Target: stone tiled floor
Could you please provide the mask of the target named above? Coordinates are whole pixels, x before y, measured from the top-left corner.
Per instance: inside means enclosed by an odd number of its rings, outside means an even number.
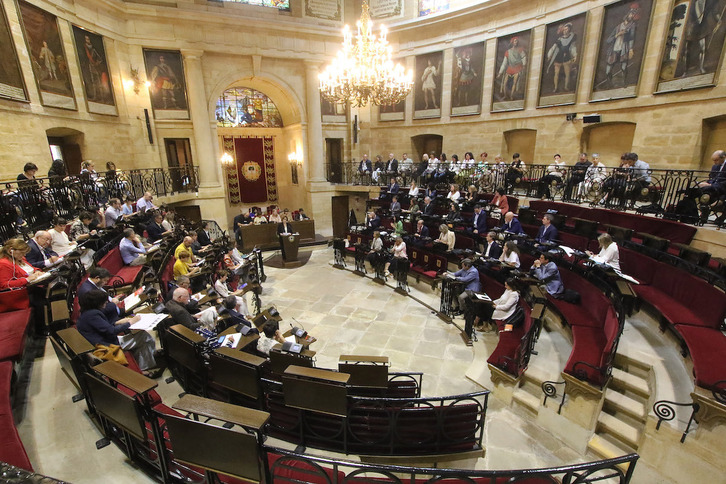
[[[426,396],[444,396],[476,391],[489,386],[486,358],[496,344],[496,334],[486,334],[471,348],[464,344],[456,327],[439,319],[430,309],[439,307],[438,295],[425,283],[412,284],[410,297],[395,293],[391,284],[383,286],[345,270],[338,270],[331,266],[333,255],[331,249],[317,249],[305,266],[290,270],[266,268],[268,278],[264,285],[263,306],[275,305],[284,318],[283,329],[291,325],[301,325],[319,340],[310,348],[317,351],[316,366],[323,368],[336,368],[340,354],[383,355],[390,357],[391,371],[420,371],[424,373],[422,394]],[[86,414],[84,402],[70,403],[74,390],[61,371],[49,343],[44,356],[35,361],[24,418],[18,428],[36,471],[75,483],[124,482],[154,482],[126,460],[122,453],[113,445],[97,452],[94,443],[101,435]],[[536,425],[531,418],[506,408],[495,398],[490,398],[484,439],[486,457],[450,464],[462,468],[493,469],[553,466],[589,460]],[[569,342],[556,332],[544,332],[538,343],[539,355],[532,360],[531,369],[541,374],[557,376],[569,351]],[[158,390],[166,404],[173,404],[181,390],[177,383],[167,384],[160,378]],[[657,476],[647,482],[670,482]]]

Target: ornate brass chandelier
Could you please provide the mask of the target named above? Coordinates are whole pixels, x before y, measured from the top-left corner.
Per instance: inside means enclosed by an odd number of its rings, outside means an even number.
[[[405,72],[402,65],[393,63],[391,56],[391,48],[386,38],[387,30],[383,25],[378,38],[372,31],[372,24],[369,12],[368,0],[363,0],[361,17],[357,24],[356,42],[354,46],[352,34],[347,24],[343,30],[344,38],[343,47],[329,66],[319,75],[321,95],[330,101],[336,103],[350,102],[357,107],[365,106],[370,102],[377,105],[393,105],[403,100],[413,87],[413,75],[411,71]]]

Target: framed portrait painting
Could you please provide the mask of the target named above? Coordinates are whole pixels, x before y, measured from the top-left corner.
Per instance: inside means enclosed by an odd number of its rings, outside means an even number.
[[[528,30],[497,38],[495,66],[495,72],[493,84],[492,104],[491,111],[496,112],[518,110],[524,109],[527,88],[528,72],[531,58],[530,53],[531,30]]]
[[[378,108],[379,117],[379,121],[400,121],[405,120],[406,99],[398,103],[391,105],[380,105]]]
[[[590,101],[599,101],[632,97],[636,96],[642,68],[652,12],[653,0],[624,0],[605,6],[598,48],[598,53]]]
[[[666,36],[662,50],[660,71],[655,93],[678,91],[715,85],[723,53],[726,36],[726,0],[674,0],[669,23],[666,27]]]
[[[548,24],[546,28],[545,42],[540,80],[538,107],[574,104],[576,100],[576,96],[579,77],[586,23],[586,12],[578,15]]]
[[[485,53],[484,48],[485,42],[454,48],[453,57],[451,96],[451,116],[478,114],[481,112],[483,69]]]
[[[331,102],[321,95],[320,97],[321,105],[321,119],[323,123],[344,123],[347,121],[345,104]]]
[[[189,119],[189,115],[182,55],[179,51],[151,49],[143,49],[143,53],[146,71],[146,78],[149,83],[149,91],[152,108],[156,119]]]
[[[59,29],[57,17],[52,14],[21,0],[18,5],[30,59],[42,104],[46,106],[75,110],[77,108],[68,64],[67,57]]]
[[[73,37],[82,77],[88,111],[92,113],[111,115],[117,115],[111,77],[103,37],[72,24]]]
[[[442,72],[443,52],[440,51],[416,56],[414,78],[415,83],[414,106],[414,119],[433,118],[441,117],[442,83]]]
[[[6,98],[21,101],[28,101],[27,93],[17,53],[10,29],[8,19],[4,7],[3,2],[0,2],[0,98]]]

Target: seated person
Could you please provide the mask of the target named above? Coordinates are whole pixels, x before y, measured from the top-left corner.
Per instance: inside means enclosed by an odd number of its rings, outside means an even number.
[[[390,207],[390,211],[392,216],[394,217],[398,217],[401,213],[401,205],[399,201],[398,200],[398,196],[394,195],[391,202]]]
[[[69,238],[65,231],[67,224],[67,220],[61,217],[56,217],[53,228],[49,232],[51,235],[51,243],[52,251],[56,252],[60,256],[64,256],[77,248],[77,244],[74,242],[70,242]]]
[[[434,214],[435,206],[432,200],[428,195],[424,199],[424,204],[422,212],[424,216],[433,216]]]
[[[38,231],[33,238],[29,239],[27,243],[29,250],[26,257],[27,262],[37,269],[43,269],[52,265],[59,260],[59,255],[50,248],[52,239],[52,237],[50,233],[46,231]]]
[[[270,350],[278,344],[284,344],[285,340],[280,332],[277,321],[268,321],[263,327],[263,332],[259,334],[261,335],[257,342],[257,350],[261,353],[269,356]]]
[[[451,184],[450,187],[450,191],[447,195],[446,198],[452,201],[453,202],[458,202],[458,201],[460,197],[459,188],[458,184]]]
[[[7,289],[24,287],[43,273],[30,266],[25,258],[30,249],[28,244],[20,238],[14,238],[7,240],[0,250],[0,289]]]
[[[268,222],[273,223],[280,223],[282,222],[282,218],[280,213],[280,209],[277,207],[273,207],[272,211],[268,217]]]
[[[132,323],[138,321],[139,317],[126,318],[111,322],[107,317],[104,310],[108,302],[108,294],[103,290],[93,289],[83,294],[79,301],[81,313],[76,325],[79,332],[93,345],[118,345],[124,350],[132,353],[144,375],[151,378],[158,378],[164,369],[157,368],[157,363],[155,359],[155,341],[152,335],[145,331],[135,331],[119,337],[121,333],[127,332]]]
[[[546,174],[539,180],[537,198],[551,198],[551,192],[550,188],[553,183],[560,183],[562,179],[565,163],[559,154],[555,154],[553,163],[549,164],[546,170]]]
[[[509,210],[508,200],[503,187],[496,188],[495,194],[493,198],[490,203],[493,211],[502,213],[507,214]]]
[[[699,183],[698,186],[704,192],[719,197],[726,194],[726,151],[722,150],[718,150],[712,153],[711,157],[713,164],[710,170],[708,180]]]
[[[520,251],[517,245],[514,241],[511,240],[506,242],[499,258],[500,262],[501,262],[506,266],[513,268],[520,268],[520,256],[519,258]]]
[[[191,254],[194,258],[194,262],[196,262],[198,257],[202,256],[201,252],[209,246],[202,246],[198,239],[198,233],[193,231],[189,231],[189,236],[192,240],[191,249]]]
[[[200,244],[202,248],[208,246],[212,244],[211,237],[209,231],[209,222],[205,221],[202,221],[202,225],[200,229],[196,232],[197,236],[197,240],[199,244]]]
[[[91,230],[90,225],[93,218],[92,213],[84,211],[79,214],[79,220],[75,221],[71,226],[70,233],[70,240],[78,242],[83,242],[96,235],[96,230]]]
[[[419,188],[417,185],[415,180],[412,180],[410,185],[409,188],[408,195],[411,199],[415,198],[419,196]]]
[[[144,212],[148,210],[154,210],[158,208],[153,203],[153,195],[148,191],[136,202],[136,208],[137,212]]]
[[[376,263],[377,263],[384,257],[383,244],[379,231],[374,231],[373,236],[371,243],[371,247],[369,252],[365,258],[370,264],[373,270],[375,270]]]
[[[417,222],[416,229],[413,235],[415,241],[422,241],[430,237],[428,227],[424,225],[424,221],[422,219],[418,219]]]
[[[303,208],[299,208],[298,212],[295,218],[298,221],[309,220],[309,218],[305,212]]]
[[[174,255],[175,259],[179,259],[179,255],[183,250],[189,253],[191,257],[191,261],[194,262],[196,261],[196,257],[194,256],[192,247],[194,240],[192,236],[188,235],[183,238],[181,243],[175,248]]]
[[[147,225],[146,229],[148,237],[147,238],[148,242],[154,243],[161,239],[165,236],[171,233],[171,231],[165,229],[163,225],[163,215],[158,211],[154,213],[151,223]]]
[[[563,294],[565,289],[563,285],[559,271],[555,263],[551,260],[551,256],[547,252],[543,252],[538,259],[535,260],[530,270],[531,274],[545,284],[547,293],[558,298]]]
[[[397,216],[394,216],[390,226],[395,236],[402,236],[405,232],[404,228],[403,227],[403,223],[401,218]]]
[[[397,177],[393,176],[392,178],[391,176],[390,184],[388,188],[388,193],[392,195],[398,194],[400,187]]]
[[[215,330],[217,314],[215,308],[208,308],[200,312],[193,314],[190,312],[187,306],[191,298],[188,290],[180,287],[173,290],[172,298],[165,305],[175,323],[183,325],[190,329],[195,330],[200,327],[203,326],[211,330]]]
[[[502,248],[496,240],[497,236],[495,232],[489,231],[486,236],[486,243],[485,243],[482,255],[484,258],[498,259],[502,252]]]
[[[474,207],[474,216],[472,220],[472,225],[471,229],[473,234],[480,235],[486,233],[487,228],[486,217],[486,213],[483,211],[481,206],[477,204]]]
[[[594,257],[595,262],[612,266],[615,270],[620,270],[619,257],[619,251],[617,243],[614,242],[610,234],[601,234],[598,238],[598,243],[601,249],[597,255],[590,251],[586,251],[587,255],[592,258]]]
[[[218,329],[222,331],[229,327],[241,324],[250,328],[252,333],[260,333],[246,317],[250,316],[243,313],[247,308],[244,300],[233,295],[225,297],[222,304],[229,317],[225,319],[222,324],[218,325]],[[243,305],[242,307],[239,303],[241,299]]]
[[[31,162],[25,164],[23,169],[23,173],[19,174],[16,179],[18,181],[35,181],[35,176],[38,170],[38,166]]]
[[[506,232],[515,234],[519,235],[525,233],[517,217],[515,217],[513,212],[505,212],[504,222],[501,228]]]
[[[515,278],[509,278],[504,283],[505,289],[504,293],[497,299],[493,301],[489,309],[494,308],[488,319],[482,314],[477,314],[474,320],[474,326],[480,329],[484,329],[485,324],[495,321],[503,321],[510,317],[515,311],[520,297]],[[507,324],[502,331],[510,331],[514,328]],[[483,309],[486,313],[486,308]]]
[[[256,225],[264,224],[268,222],[267,218],[262,214],[261,209],[257,209],[253,220],[253,224]]]
[[[446,215],[445,220],[447,224],[450,228],[453,228],[454,224],[461,220],[461,216],[459,211],[459,207],[456,203],[452,202],[449,206],[449,210]]]
[[[179,257],[174,264],[173,269],[173,276],[176,278],[180,276],[185,275],[192,277],[201,271],[199,267],[193,267],[191,263],[191,257],[190,253],[186,251],[181,251]]]
[[[185,306],[188,311],[193,314],[199,311],[199,302],[191,298],[192,293],[191,286],[191,279],[187,276],[181,276],[168,283],[168,289],[164,301],[165,303],[173,299],[174,290],[178,288],[183,288],[190,294],[189,302]]]
[[[122,215],[133,215],[134,213],[134,205],[133,207],[134,200],[131,196],[127,196],[124,201],[124,203],[121,208]]]
[[[104,227],[112,227],[118,222],[128,217],[123,215],[121,207],[121,201],[117,198],[113,198],[109,200],[109,204],[104,213]]]
[[[137,234],[130,227],[123,230],[123,237],[120,242],[119,247],[122,259],[125,265],[138,266],[146,263],[146,248],[141,242]]]
[[[555,243],[558,239],[558,231],[556,227],[551,223],[554,217],[550,213],[543,214],[542,223],[534,240],[539,244],[544,244]]]
[[[386,264],[384,269],[386,278],[391,275],[389,269],[393,266],[393,271],[396,272],[400,268],[399,266],[404,264],[409,265],[406,248],[406,245],[401,236],[397,236],[394,244],[392,248],[392,256]]]
[[[104,288],[108,283],[111,277],[111,274],[106,268],[94,267],[89,272],[89,277],[83,283],[79,285],[77,292],[77,297],[79,301],[83,295],[92,290],[100,290],[109,295]],[[122,305],[118,297],[113,297],[108,296],[108,301],[103,311],[110,323],[115,323],[124,312],[121,307]]]
[[[439,227],[440,233],[440,237],[435,241],[446,245],[446,250],[449,251],[453,250],[455,245],[455,234],[451,229],[450,231],[446,224],[442,224]]]
[[[246,291],[243,289],[239,289],[232,291],[227,284],[229,276],[229,271],[225,270],[221,270],[217,272],[217,279],[214,284],[214,289],[221,298],[225,298],[232,296],[237,298],[236,306],[240,307],[239,312],[243,315],[249,317],[250,315],[246,302],[242,296]]]
[[[371,211],[372,212],[368,212],[366,220],[366,228],[369,230],[375,230],[379,228],[381,224],[381,220],[376,213]]]

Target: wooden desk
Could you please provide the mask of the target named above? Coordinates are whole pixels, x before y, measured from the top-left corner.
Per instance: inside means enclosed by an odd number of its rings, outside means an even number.
[[[66,329],[60,330],[56,333],[61,339],[75,355],[79,355],[91,352],[96,348],[85,339],[76,328],[68,328]]]
[[[270,414],[266,412],[208,399],[189,394],[186,394],[171,407],[179,411],[235,424],[244,427],[260,431],[270,418]]]
[[[277,231],[277,223],[268,223],[258,225],[250,224],[239,227],[243,245],[243,250],[251,250],[256,246],[263,248],[270,248],[279,247],[279,241]],[[313,220],[298,221],[290,222],[293,231],[299,233],[301,242],[315,239],[315,228]]]
[[[168,329],[175,331],[174,332],[196,344],[199,344],[207,340],[197,333],[180,324],[176,325],[172,326]]]
[[[247,353],[243,352],[230,348],[220,347],[214,351],[219,354],[250,365],[259,367],[267,361],[266,359]]]
[[[366,363],[383,364],[387,365],[389,362],[389,358],[386,356],[371,356],[349,355],[341,355],[339,358],[339,362],[359,363]]]
[[[242,335],[238,344],[236,348],[219,348],[222,349],[227,349],[239,353],[240,351],[259,339],[259,334],[255,333],[251,334],[249,333],[246,335]],[[222,332],[217,335],[219,336],[225,336],[237,333],[236,326],[231,326]]]
[[[323,380],[338,383],[347,383],[350,378],[350,374],[336,372],[328,370],[296,366],[289,366],[284,373],[287,376],[293,376],[302,377],[310,379]]]
[[[99,373],[139,394],[142,394],[158,386],[155,381],[120,364],[114,361],[107,361],[92,368]]]

